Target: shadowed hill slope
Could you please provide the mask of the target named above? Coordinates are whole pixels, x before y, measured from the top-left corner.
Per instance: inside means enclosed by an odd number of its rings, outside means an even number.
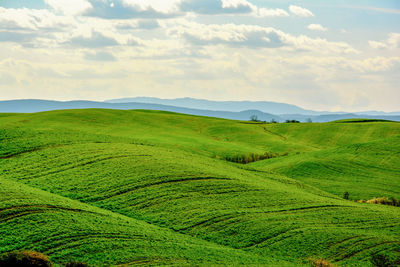
[[[307,263],[309,258],[326,258],[339,265],[367,266],[372,252],[384,252],[399,257],[400,213],[396,207],[363,204],[341,199],[343,188],[354,188],[354,195],[361,198],[376,194],[398,197],[399,179],[399,124],[387,122],[307,124],[261,124],[151,111],[69,110],[33,114],[5,115],[0,117],[1,130],[0,167],[3,194],[13,196],[17,194],[13,187],[18,186],[27,190],[45,190],[40,193],[59,198],[69,204],[109,214],[106,222],[112,226],[116,217],[144,226],[150,237],[144,241],[131,241],[130,248],[145,260],[171,264],[172,259],[188,264],[261,264],[273,264],[289,262],[295,265]],[[0,224],[0,231],[14,233],[14,237],[22,240],[18,248],[35,248],[33,240],[22,234],[28,222],[21,217],[17,227],[7,222]],[[275,158],[244,165],[224,161],[225,156],[266,152],[275,153]],[[168,233],[167,238],[157,243],[156,249],[164,251],[163,257],[157,258],[153,252],[144,248],[151,238],[158,235],[158,231]],[[130,258],[124,254],[127,250],[122,250],[103,263],[129,262]],[[71,256],[87,249],[85,240],[70,249]],[[32,197],[23,200],[9,200],[9,206],[31,205]],[[75,225],[85,230],[91,215],[83,216]],[[100,261],[90,253],[84,260],[95,263]],[[332,171],[332,164],[341,169],[341,176]],[[196,248],[182,250],[184,245],[193,243]],[[383,176],[388,177],[383,185],[376,182]],[[54,258],[62,260],[62,254],[55,253]],[[229,262],[218,257],[231,257]],[[66,233],[75,234],[71,229],[66,229]],[[120,231],[134,231],[128,227]],[[53,217],[46,221],[59,220]],[[16,248],[6,247],[5,251]],[[363,184],[358,183],[362,176]],[[164,243],[169,245],[163,250]]]

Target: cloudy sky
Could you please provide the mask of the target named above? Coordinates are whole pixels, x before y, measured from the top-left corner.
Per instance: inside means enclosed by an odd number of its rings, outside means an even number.
[[[261,100],[291,103],[310,109],[336,111],[342,110],[349,111],[369,110],[400,111],[400,0],[302,0],[57,0],[0,0],[0,100],[30,98],[65,100],[79,99],[102,100],[121,97],[150,96],[164,98],[189,97],[217,100]]]

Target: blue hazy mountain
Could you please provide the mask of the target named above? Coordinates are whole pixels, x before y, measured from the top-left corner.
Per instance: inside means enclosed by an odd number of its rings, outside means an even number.
[[[241,120],[248,120],[252,115],[256,115],[261,120],[269,121],[273,119],[276,120],[282,120],[282,118],[278,116],[258,111],[259,110],[250,110],[238,112],[220,111],[205,110],[163,105],[131,102],[127,103],[112,103],[89,101],[61,101],[43,100],[28,99],[24,100],[18,100],[0,101],[0,113],[28,113],[48,111],[54,110],[71,109],[101,108],[106,109],[118,109],[123,110],[142,109],[166,111],[194,115],[214,117]]]
[[[310,110],[303,109],[297,106],[283,103],[262,101],[213,101],[200,99],[188,98],[164,99],[149,97],[137,97],[133,98],[127,98],[115,99],[104,101],[110,103],[124,103],[129,102],[146,103],[167,105],[174,106],[197,109],[221,111],[225,111],[238,112],[246,110],[257,110],[272,114],[296,114],[313,115],[326,114],[330,112],[317,112]]]
[[[246,110],[258,110],[266,113],[275,114],[283,114],[288,115],[293,114],[312,115],[347,114],[347,112],[336,112],[334,113],[326,111],[316,111],[304,109],[295,105],[277,102],[261,101],[214,101],[201,99],[187,98],[167,99],[163,99],[151,97],[136,97],[132,98],[125,98],[115,99],[104,101],[110,103],[125,103],[129,102],[144,103],[167,105],[198,109],[225,111],[239,112]],[[380,111],[360,111],[353,114],[362,115],[386,115],[384,116],[400,115],[400,112],[390,112],[388,113]]]
[[[149,103],[130,102],[124,103],[101,102],[91,101],[61,101],[43,100],[27,99],[25,100],[18,100],[0,101],[0,113],[28,113],[67,109],[81,109],[92,108],[115,109],[125,110],[140,109],[167,111],[195,115],[240,120],[249,120],[251,116],[257,116],[257,120],[268,121],[274,120],[280,122],[287,120],[307,121],[310,119],[315,122],[325,122],[344,119],[359,118],[380,119],[387,120],[400,121],[400,115],[373,115],[354,113],[339,113],[339,114],[327,112],[323,114],[315,111],[309,111],[304,114],[299,113],[291,115],[288,111],[284,112],[283,106],[287,106],[291,107],[290,111],[297,109],[304,110],[298,107],[286,104],[276,109],[271,110],[282,112],[278,114],[269,113],[258,110],[256,107],[261,107],[256,105],[250,109],[239,111],[231,111],[213,110],[190,108],[168,105]],[[255,103],[246,101],[244,106],[239,105],[240,102],[232,102],[239,107],[248,107],[249,103]],[[274,102],[254,102],[257,103],[272,103]],[[209,101],[216,104],[216,101]],[[199,100],[203,102],[208,100]]]

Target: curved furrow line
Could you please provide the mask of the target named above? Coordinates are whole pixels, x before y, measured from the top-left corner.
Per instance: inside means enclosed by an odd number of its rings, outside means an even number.
[[[131,204],[131,202],[129,207],[135,207],[135,209],[140,211],[141,210],[148,208],[155,208],[155,206],[161,205],[166,203],[165,199],[163,198],[168,197],[168,201],[171,200],[175,200],[186,198],[188,197],[183,195],[179,196],[171,196],[170,194],[166,194],[162,196],[159,196],[161,195],[151,198],[147,198],[143,201],[137,202],[133,204]],[[158,201],[153,201],[156,200]]]
[[[73,169],[77,168],[96,163],[109,160],[122,158],[135,157],[151,157],[151,155],[147,155],[143,154],[145,155],[127,155],[113,156],[102,158],[92,160],[66,167],[66,168],[59,169],[52,171],[47,172],[38,174],[36,175],[30,176],[27,178],[32,179],[50,175],[56,174]]]
[[[224,215],[216,216],[199,222],[195,224],[182,228],[178,229],[178,231],[183,232],[187,231],[187,230],[195,228],[201,226],[205,226],[221,222],[231,219],[235,218],[239,218],[237,216],[233,216],[233,214],[226,214]]]
[[[64,210],[68,211],[81,212],[91,213],[96,214],[103,215],[103,214],[85,210],[82,209],[70,208],[59,206],[48,205],[42,204],[44,205],[26,205],[14,206],[0,209],[0,213],[14,210],[30,208],[42,208],[51,210],[52,209]]]
[[[75,235],[67,233],[54,232],[52,235],[47,235],[45,239],[40,238],[42,239],[34,240],[30,241],[29,244],[28,248],[32,248],[32,249],[39,246],[52,248],[54,243],[60,243],[68,241],[70,239],[74,240],[75,239],[84,239],[91,236],[93,237],[110,236],[114,236],[123,238],[127,238],[134,239],[133,237],[137,237],[137,239],[138,239],[144,236],[141,235],[116,233],[94,232],[92,232],[88,233],[88,232],[76,234]],[[25,248],[20,248],[23,249]]]
[[[94,212],[77,209],[66,208],[60,207],[53,207],[49,206],[51,207],[46,207],[42,209],[30,209],[28,208],[27,210],[23,208],[21,210],[13,209],[7,209],[7,211],[16,211],[8,215],[0,214],[0,223],[7,222],[14,219],[31,215],[42,213],[49,213],[64,212],[66,211],[71,212],[86,213],[99,215],[106,216],[105,214],[97,213]]]
[[[79,235],[68,238],[57,240],[53,243],[46,244],[46,248],[43,250],[45,254],[50,255],[54,254],[61,250],[65,250],[65,249],[69,248],[79,247],[85,244],[93,244],[93,242],[110,242],[110,240],[132,241],[140,239],[142,240],[146,239],[142,236],[135,235],[134,237],[126,235],[104,235],[97,233],[96,234],[86,235]],[[156,240],[159,241],[161,240]]]
[[[355,239],[358,238],[360,238],[360,236],[353,236],[343,239],[340,241],[330,245],[329,248],[339,247],[345,243]]]
[[[285,234],[296,230],[303,229],[299,227],[297,228],[290,229],[283,231],[282,231],[274,235],[263,238],[260,239],[252,244],[242,247],[241,248],[245,249],[252,248],[256,246],[272,240],[272,239],[280,237]],[[271,245],[284,240],[285,239],[292,237],[293,236],[289,236],[282,239],[276,241],[272,241],[271,244],[267,244],[270,245]]]
[[[334,259],[334,261],[339,261],[344,258],[346,257],[342,255],[346,255],[346,254],[350,249],[354,248],[359,245],[366,241],[374,239],[376,239],[376,237],[369,237],[357,241],[353,243],[348,245],[346,248],[338,250],[340,251],[331,256],[332,259]],[[362,238],[361,236],[360,238]]]
[[[34,152],[44,150],[50,148],[54,148],[66,146],[69,144],[61,144],[59,145],[41,146],[35,147],[27,150],[21,151],[14,153],[4,155],[0,155],[0,159],[7,159],[19,156],[25,154]]]
[[[259,212],[262,213],[280,213],[296,211],[309,210],[313,209],[328,208],[339,208],[350,207],[352,208],[354,206],[337,205],[333,205],[334,204],[330,205],[324,205],[314,206],[302,207],[290,209],[277,210],[269,211]]]
[[[138,190],[160,185],[172,183],[178,183],[194,181],[218,180],[232,180],[231,178],[213,177],[194,177],[192,178],[182,178],[169,180],[165,180],[146,184],[142,185],[137,185],[130,188],[125,189],[115,193],[112,195],[105,196],[102,198],[97,200],[102,200],[109,199],[123,195]]]
[[[273,132],[272,131],[267,129],[267,127],[263,126],[261,126],[265,132],[269,133],[273,135],[277,136],[284,141],[288,140],[286,139],[288,138],[280,134]]]
[[[31,211],[29,212],[22,212],[18,214],[15,214],[5,218],[1,218],[0,221],[0,223],[8,222],[8,221],[18,218],[27,216],[37,214],[43,213],[46,211]]]
[[[396,244],[400,245],[400,241],[386,241],[384,242],[380,242],[382,243],[375,244],[371,246],[365,247],[361,249],[355,251],[348,254],[346,254],[340,258],[335,260],[336,261],[341,261],[352,257],[365,251],[367,251],[374,248],[384,245],[389,244]]]

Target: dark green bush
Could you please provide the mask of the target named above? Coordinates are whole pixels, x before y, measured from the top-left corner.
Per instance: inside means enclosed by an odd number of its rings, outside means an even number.
[[[232,162],[243,164],[245,164],[261,160],[278,157],[279,156],[284,156],[288,153],[280,155],[276,153],[272,153],[266,152],[264,154],[260,154],[252,153],[244,155],[233,155],[225,156],[225,160]]]
[[[379,267],[395,267],[396,265],[392,259],[388,256],[384,254],[377,254],[375,253],[371,255],[371,262],[374,266]]]
[[[53,266],[47,256],[38,252],[30,251],[19,251],[17,252],[10,252],[5,254],[0,257],[0,267],[19,267],[17,266],[26,267],[49,267]]]

